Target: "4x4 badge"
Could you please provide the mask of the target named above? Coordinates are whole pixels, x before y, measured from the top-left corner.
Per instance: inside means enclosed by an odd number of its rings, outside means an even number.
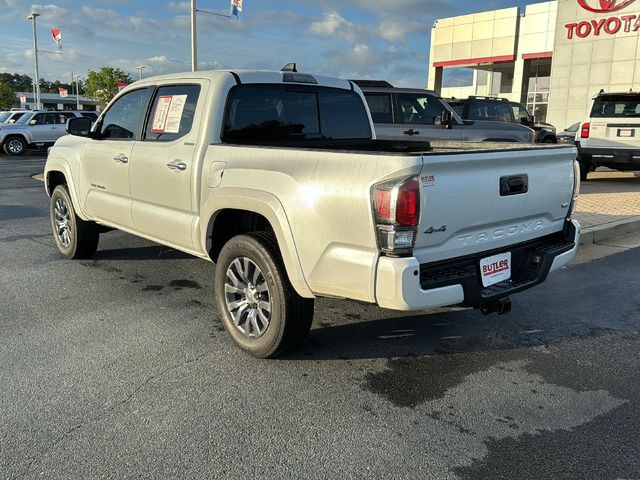
[[[447,228],[447,225],[445,224],[438,228],[436,228],[432,226],[427,229],[424,233],[427,234],[432,234],[438,232],[446,232]]]

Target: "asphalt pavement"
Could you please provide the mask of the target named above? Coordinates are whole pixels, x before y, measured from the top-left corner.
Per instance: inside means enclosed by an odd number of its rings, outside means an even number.
[[[55,248],[48,220],[48,201],[41,183],[29,178],[42,170],[42,158],[0,156],[0,478],[107,478],[330,479],[640,479],[640,275],[640,249],[632,249],[560,270],[535,289],[513,296],[513,313],[504,317],[484,316],[473,310],[455,308],[409,314],[382,310],[362,303],[324,299],[317,301],[314,328],[303,347],[279,360],[258,361],[235,349],[225,335],[212,295],[214,265],[117,231],[103,235],[94,260],[63,261]]]

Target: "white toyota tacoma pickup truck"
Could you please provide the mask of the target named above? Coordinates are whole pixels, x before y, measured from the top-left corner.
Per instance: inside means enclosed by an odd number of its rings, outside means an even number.
[[[51,198],[51,221],[57,246],[66,258],[87,258],[95,254],[100,234],[114,227],[216,263],[215,296],[227,332],[238,346],[257,357],[272,357],[301,342],[309,331],[316,297],[340,297],[373,303],[392,310],[418,310],[447,305],[472,306],[486,312],[506,313],[510,308],[509,295],[543,282],[549,273],[569,263],[575,257],[581,226],[571,218],[579,187],[575,147],[491,144],[388,142],[376,140],[371,118],[361,90],[350,81],[290,72],[215,71],[178,74],[146,79],[126,87],[108,106],[92,128],[89,119],[73,118],[67,124],[68,133],[50,149],[45,169],[46,189]]]

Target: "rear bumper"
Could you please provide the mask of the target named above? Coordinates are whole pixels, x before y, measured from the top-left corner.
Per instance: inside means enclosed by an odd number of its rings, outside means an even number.
[[[575,258],[580,238],[580,224],[573,220],[566,223],[564,231],[529,242],[516,245],[496,251],[485,252],[434,264],[420,264],[415,257],[399,258],[382,257],[378,264],[376,286],[376,299],[379,306],[395,310],[417,310],[459,304],[463,306],[476,308],[532,287],[543,282],[549,273],[566,265]],[[479,259],[510,250],[512,257],[512,278],[486,288],[482,286],[479,270]]]
[[[596,166],[602,165],[605,166],[611,166],[616,169],[623,170],[634,170],[640,168],[640,149],[603,148],[598,148],[582,147],[578,143],[578,160],[592,163]]]

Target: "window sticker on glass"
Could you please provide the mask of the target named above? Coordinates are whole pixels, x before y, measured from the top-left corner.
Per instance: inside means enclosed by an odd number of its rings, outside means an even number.
[[[179,131],[183,112],[187,99],[187,95],[169,95],[158,97],[151,131],[154,133],[178,133]]]

